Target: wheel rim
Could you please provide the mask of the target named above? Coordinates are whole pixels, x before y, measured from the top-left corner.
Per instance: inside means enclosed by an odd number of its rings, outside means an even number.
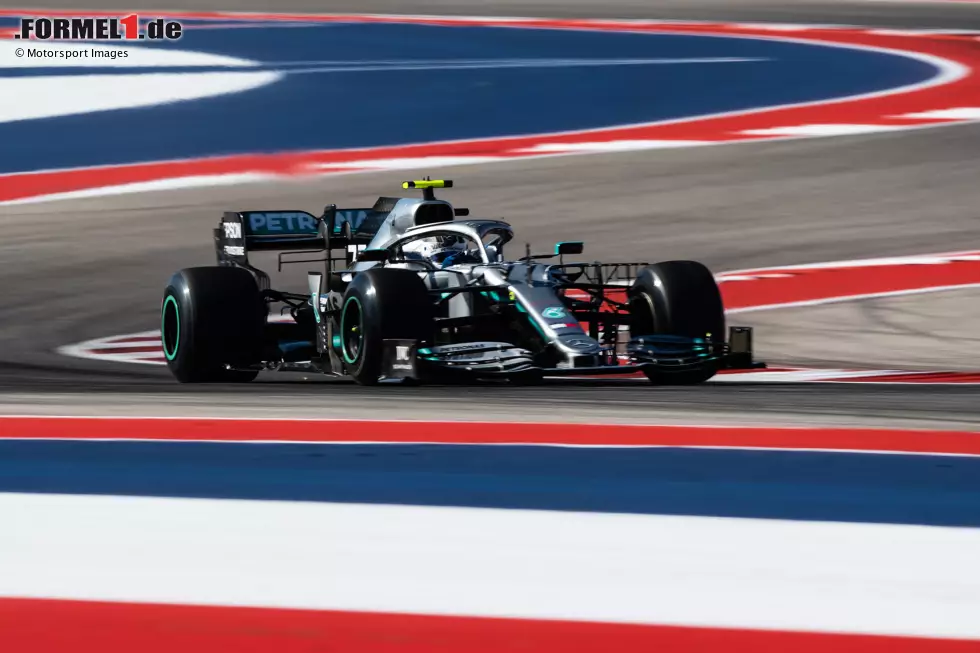
[[[341,318],[341,349],[344,360],[349,364],[357,363],[363,348],[364,334],[361,306],[359,300],[354,297],[349,297],[345,303]]]
[[[176,358],[179,346],[180,330],[179,309],[176,300],[173,295],[167,295],[164,301],[161,320],[161,334],[164,354],[168,361],[172,361]]]

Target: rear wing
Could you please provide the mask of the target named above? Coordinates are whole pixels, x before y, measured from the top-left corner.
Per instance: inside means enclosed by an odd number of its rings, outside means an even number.
[[[365,209],[339,209],[331,204],[319,218],[307,212],[293,210],[225,212],[214,234],[216,252],[219,263],[248,265],[248,253],[256,251],[296,251],[313,252],[343,249],[352,254],[367,247],[391,210]]]

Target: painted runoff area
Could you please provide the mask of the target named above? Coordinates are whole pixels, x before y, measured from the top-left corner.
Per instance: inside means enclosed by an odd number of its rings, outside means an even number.
[[[518,30],[484,26],[453,27],[416,24],[335,22],[296,29],[266,23],[252,29],[190,29],[177,44],[155,47],[141,46],[113,65],[75,59],[57,71],[49,59],[8,67],[2,84],[37,102],[16,103],[0,115],[0,133],[10,154],[0,164],[0,172],[131,164],[145,161],[199,158],[216,154],[389,147],[409,143],[482,139],[670,120],[882,92],[930,83],[938,72],[933,63],[903,56],[788,41],[712,36],[571,30]],[[124,96],[105,93],[132,80],[149,84],[160,73],[149,95],[129,90]],[[172,88],[200,88],[201,97],[165,102]],[[93,98],[120,106],[88,106],[78,101],[75,86],[88,89]],[[253,88],[229,89],[222,84],[207,88],[224,76],[249,81]],[[67,101],[58,105],[33,89],[59,89]],[[37,147],[45,138],[60,146]]]
[[[854,652],[903,646],[892,637],[977,638],[980,576],[972,562],[980,542],[978,529],[642,515],[297,502],[230,501],[23,494],[1,494],[0,515],[11,529],[0,564],[0,592],[20,599],[0,602],[1,637],[9,642],[34,631],[51,649],[68,634],[93,635],[113,652],[135,642],[152,647],[155,637],[186,642],[190,651],[205,651],[208,643],[251,636],[258,641],[249,650],[345,650],[337,643],[361,640],[367,650],[448,651],[465,642],[464,650],[495,650],[474,640],[487,633],[498,650],[511,650],[548,632],[547,619],[585,623],[555,624],[569,635],[591,628],[620,638],[639,624],[784,631],[767,635],[744,633],[719,646],[800,642],[802,651],[832,642],[811,633],[889,636],[870,640],[844,636],[838,641]],[[889,650],[976,650],[977,643],[932,640]],[[666,643],[681,635],[656,628],[634,633],[632,645]],[[384,614],[433,615],[428,630]],[[482,622],[465,620],[466,616],[533,620],[520,626]],[[284,613],[268,609],[345,611],[345,615]],[[129,605],[60,604],[50,599],[115,602]],[[50,620],[65,612],[75,616],[53,628]],[[138,606],[133,603],[194,605],[187,608]],[[244,607],[261,607],[246,624]],[[82,615],[95,615],[95,626],[81,622]],[[591,650],[606,650],[590,637]],[[236,606],[206,611],[199,606]],[[32,615],[26,624],[15,618]]]
[[[278,420],[0,417],[0,519],[9,526],[0,542],[1,639],[13,646],[29,640],[37,651],[61,650],[70,632],[111,652],[135,646],[152,651],[179,644],[195,651],[218,645],[297,651],[342,644],[369,651],[545,649],[598,650],[610,642],[637,649],[656,645],[692,651],[700,647],[813,650],[832,645],[855,651],[976,651],[980,580],[971,562],[978,540],[980,440],[976,433],[932,431]],[[56,617],[62,628],[41,627]]]
[[[0,115],[0,137],[15,153],[0,173],[0,203],[241,182],[282,177],[393,169],[418,169],[534,157],[877,132],[952,124],[980,119],[980,86],[973,72],[977,62],[976,34],[807,25],[344,15],[177,13],[188,25],[185,36],[173,45],[99,46],[127,50],[128,57],[62,66],[12,57],[16,41],[0,39],[0,90],[23,99]],[[20,10],[6,10],[9,37]],[[50,43],[47,48],[82,47]]]
[[[348,646],[367,651],[410,650],[607,650],[611,642],[625,648],[797,650],[977,651],[980,578],[971,562],[980,534],[980,435],[943,431],[281,420],[0,417],[0,520],[11,527],[0,540],[0,598],[0,641],[41,651],[62,650],[70,633],[107,651],[166,648],[307,651],[313,647]],[[59,618],[59,629],[37,626]]]

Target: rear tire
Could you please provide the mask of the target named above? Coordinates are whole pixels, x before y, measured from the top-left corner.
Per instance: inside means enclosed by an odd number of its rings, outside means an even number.
[[[247,366],[257,362],[267,310],[262,300],[254,277],[247,270],[231,267],[200,267],[181,270],[172,277],[165,291],[161,311],[161,332],[164,353],[169,369],[180,383],[238,383],[252,381],[259,372],[230,370],[225,366]]]
[[[642,268],[629,292],[631,323],[631,336],[652,335],[670,335],[724,341],[726,326],[724,308],[719,288],[710,270],[702,264],[694,261],[668,261]],[[655,372],[646,374],[655,384],[690,385],[704,382],[716,374],[717,367],[712,365],[705,368],[680,372]]]
[[[362,385],[374,385],[381,379],[385,339],[428,340],[433,336],[434,322],[434,306],[426,285],[416,272],[401,269],[379,268],[357,274],[347,288],[339,319],[340,353],[349,375]]]

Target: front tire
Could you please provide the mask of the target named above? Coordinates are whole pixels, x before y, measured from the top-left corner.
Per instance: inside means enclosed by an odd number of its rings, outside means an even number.
[[[642,268],[629,292],[629,301],[632,337],[646,335],[668,335],[724,341],[726,326],[724,308],[720,291],[713,275],[707,267],[695,261],[668,261]],[[691,385],[701,383],[713,377],[717,371],[715,364],[701,368],[676,372],[647,372],[648,376],[653,383],[673,385]]]
[[[231,267],[199,267],[185,269],[174,274],[165,291],[161,308],[161,333],[164,355],[171,372],[180,383],[238,383],[252,381],[259,371],[230,369],[226,366],[247,366],[257,362],[267,310],[251,273],[244,269]]]
[[[347,289],[339,318],[340,353],[349,375],[362,385],[374,385],[381,379],[385,339],[431,340],[434,327],[434,306],[426,285],[415,271],[379,267],[357,274]]]

